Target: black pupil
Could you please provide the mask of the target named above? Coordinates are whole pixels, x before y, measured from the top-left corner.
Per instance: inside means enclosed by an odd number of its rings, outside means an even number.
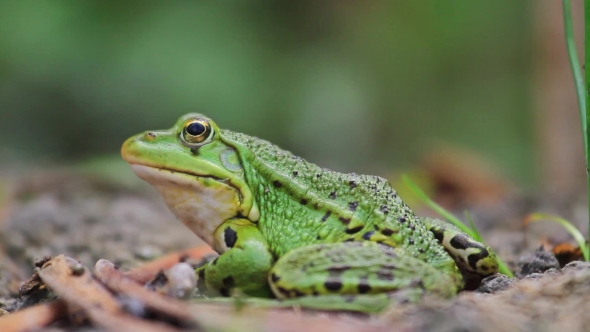
[[[186,127],[186,132],[191,135],[193,136],[197,136],[201,135],[206,131],[206,127],[201,123],[197,122],[193,122],[195,123],[192,123]]]

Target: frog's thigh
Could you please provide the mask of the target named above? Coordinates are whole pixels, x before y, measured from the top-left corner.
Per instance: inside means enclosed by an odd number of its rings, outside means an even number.
[[[485,276],[498,272],[498,264],[496,256],[492,249],[482,243],[477,241],[450,223],[440,220],[428,218],[421,219],[429,231],[433,233],[438,242],[447,250],[461,269],[476,273],[480,275]]]
[[[257,227],[247,220],[241,219],[231,219],[219,226],[215,233],[215,249],[221,253],[219,257],[196,270],[199,278],[199,283],[204,282],[208,290],[216,290],[223,295],[228,296],[232,288],[238,288],[249,295],[265,297],[271,294],[267,281],[268,272],[274,262],[274,258],[268,249],[268,244]]]
[[[348,242],[312,245],[293,250],[280,258],[270,271],[269,282],[275,295],[280,298],[289,298],[305,296],[333,295],[378,294],[407,290],[436,293],[442,296],[448,297],[454,295],[458,290],[458,286],[453,276],[409,255],[399,248],[394,248],[370,241],[362,242]]]

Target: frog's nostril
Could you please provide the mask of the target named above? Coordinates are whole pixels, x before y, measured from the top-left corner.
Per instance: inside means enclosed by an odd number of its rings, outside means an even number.
[[[157,136],[158,135],[154,132],[146,132],[146,134],[145,134],[147,139],[155,139]]]

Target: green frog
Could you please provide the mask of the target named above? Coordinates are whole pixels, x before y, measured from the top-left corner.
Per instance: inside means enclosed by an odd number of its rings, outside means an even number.
[[[129,138],[122,146],[122,155],[136,175],[157,189],[174,215],[218,253],[219,257],[195,269],[200,283],[223,296],[228,296],[235,290],[252,297],[273,298],[311,308],[330,310],[379,311],[392,301],[416,301],[426,293],[452,298],[463,286],[462,271],[485,276],[498,272],[498,262],[492,250],[444,221],[417,217],[385,179],[377,176],[338,173],[315,165],[262,139],[219,128],[210,118],[200,114],[187,114],[179,119],[171,129],[162,131],[148,131]]]

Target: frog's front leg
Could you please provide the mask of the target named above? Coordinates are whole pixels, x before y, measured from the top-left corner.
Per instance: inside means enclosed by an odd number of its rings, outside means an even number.
[[[461,278],[456,269],[442,270],[410,255],[401,248],[395,248],[369,241],[310,245],[292,250],[278,260],[270,271],[269,282],[275,295],[280,298],[298,298],[304,306],[322,309],[363,310],[363,306],[354,305],[357,303],[374,299],[382,302],[384,296],[404,293],[409,295],[408,300],[413,301],[419,299],[423,293],[431,293],[446,297],[454,296],[462,285]]]
[[[429,218],[420,218],[426,227],[453,258],[462,271],[468,271],[483,276],[488,276],[498,271],[498,262],[495,254],[492,249],[483,243],[477,241],[452,224],[441,220]]]
[[[224,296],[228,296],[231,289],[236,288],[251,296],[268,297],[272,294],[269,288],[267,280],[268,273],[275,260],[270,252],[266,241],[257,227],[248,220],[244,219],[230,219],[219,226],[215,232],[215,250],[220,253],[219,257],[196,270],[200,283],[204,282],[208,290],[216,290]]]

